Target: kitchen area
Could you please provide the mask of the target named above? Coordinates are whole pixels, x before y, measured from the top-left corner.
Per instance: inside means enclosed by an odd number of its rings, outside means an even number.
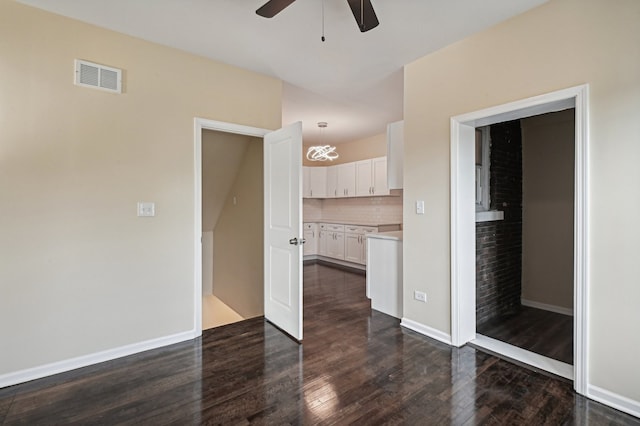
[[[366,274],[367,296],[372,301],[372,308],[398,318],[402,318],[402,229],[403,121],[388,124],[386,133],[362,140],[341,144],[336,147],[339,157],[331,161],[314,162],[305,158],[303,169],[303,229],[305,242],[303,249],[305,264],[318,262],[326,265]],[[302,151],[307,152],[309,148],[305,146]]]

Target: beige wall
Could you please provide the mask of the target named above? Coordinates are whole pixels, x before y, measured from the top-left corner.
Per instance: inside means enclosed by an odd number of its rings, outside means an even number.
[[[237,176],[240,165],[245,155],[249,142],[252,138],[248,136],[208,130],[202,130],[202,229],[203,233],[202,242],[202,295],[210,295],[213,291],[213,230],[221,212],[230,189]]]
[[[213,294],[245,318],[259,316],[264,314],[263,284],[264,280],[264,248],[263,157],[263,140],[254,138],[249,144],[233,184],[226,199],[214,232]]]
[[[635,186],[640,180],[640,146],[637,142],[640,129],[640,59],[638,53],[640,2],[632,0],[552,0],[544,5],[416,61],[405,68],[404,283],[404,317],[450,334],[450,117],[572,86],[589,83],[590,178],[589,193],[590,246],[588,256],[590,279],[590,333],[589,362],[590,380],[593,385],[640,402],[640,370],[636,367],[640,349],[637,326],[640,322],[638,272],[640,228],[637,224],[637,213],[640,209],[640,193]],[[414,215],[413,203],[419,199],[427,200],[426,215]],[[427,291],[429,304],[413,301],[413,290]]]
[[[308,145],[303,145],[303,166],[324,166],[340,164],[378,157],[382,157],[387,155],[387,135],[384,133],[357,140],[336,145],[339,158],[330,162],[315,162],[309,161],[306,157],[306,153],[309,147]]]
[[[574,108],[568,110],[526,118],[521,120],[523,150],[522,154],[523,170],[522,279],[522,299],[573,310],[573,246],[574,156],[575,134]]]
[[[250,136],[207,130],[203,130],[202,142],[202,231],[213,231],[230,189],[237,176],[239,168],[245,156],[249,141],[254,139]]]
[[[82,23],[5,0],[0,0],[0,335],[0,375],[194,329],[194,116],[270,129],[281,127],[281,81]],[[125,69],[125,94],[119,95],[73,86],[73,62],[76,57]],[[137,201],[156,202],[156,218],[136,218]]]

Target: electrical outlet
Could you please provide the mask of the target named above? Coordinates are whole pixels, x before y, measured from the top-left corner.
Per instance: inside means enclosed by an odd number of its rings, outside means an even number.
[[[425,292],[415,290],[414,293],[414,299],[423,302],[427,303],[427,296]]]

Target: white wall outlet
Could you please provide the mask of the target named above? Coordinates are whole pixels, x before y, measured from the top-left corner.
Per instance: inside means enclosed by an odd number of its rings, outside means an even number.
[[[137,205],[137,216],[140,217],[154,217],[155,215],[155,203],[151,202],[138,202]]]
[[[416,203],[416,214],[420,214],[421,215],[425,214],[425,202],[422,200],[417,200]]]
[[[427,296],[425,292],[415,290],[414,293],[414,299],[423,302],[427,303]]]

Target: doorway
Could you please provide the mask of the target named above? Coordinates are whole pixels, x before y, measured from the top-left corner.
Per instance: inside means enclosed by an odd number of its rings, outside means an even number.
[[[264,129],[204,119],[196,118],[194,124],[194,130],[195,144],[194,149],[195,183],[194,206],[194,236],[194,277],[194,331],[200,336],[203,328],[203,244],[205,249],[209,248],[213,249],[213,241],[205,241],[203,234],[203,172],[202,168],[203,150],[203,131],[210,131],[234,135],[239,135],[258,138],[262,139],[269,131]]]
[[[264,280],[263,223],[263,140],[257,137],[203,129],[202,135],[202,264],[203,330],[255,317],[264,315],[263,284]]]
[[[486,165],[476,153],[476,168],[484,172],[487,165],[490,178],[476,185],[486,190],[489,200],[476,196],[476,318],[477,334],[509,344],[563,363],[570,372],[573,361],[573,250],[575,110],[571,108],[564,110],[491,125],[475,131],[483,136],[482,145],[477,144],[476,151],[485,151],[490,161]],[[482,201],[486,201],[491,212],[500,212],[501,220],[484,220],[479,213],[484,211]]]
[[[264,202],[262,208],[264,222],[262,227],[264,262],[263,288],[264,318],[298,341],[302,340],[302,175],[301,171],[302,123],[298,122],[274,131],[235,124],[199,118],[194,118],[194,288],[193,301],[194,305],[193,330],[195,336],[202,335],[202,243],[202,138],[203,130],[211,130],[226,133],[262,138],[263,154],[263,186]]]
[[[587,339],[588,335],[587,268],[588,231],[587,216],[587,185],[588,181],[587,158],[588,137],[587,128],[588,85],[583,85],[451,118],[451,225],[452,343],[458,347],[470,342],[513,359],[573,380],[575,390],[581,394],[586,394],[587,376]],[[475,196],[475,128],[575,107],[574,238],[573,268],[574,332],[574,364],[572,368],[560,368],[545,357],[532,356],[530,352],[506,345],[496,345],[476,334],[476,309]]]

